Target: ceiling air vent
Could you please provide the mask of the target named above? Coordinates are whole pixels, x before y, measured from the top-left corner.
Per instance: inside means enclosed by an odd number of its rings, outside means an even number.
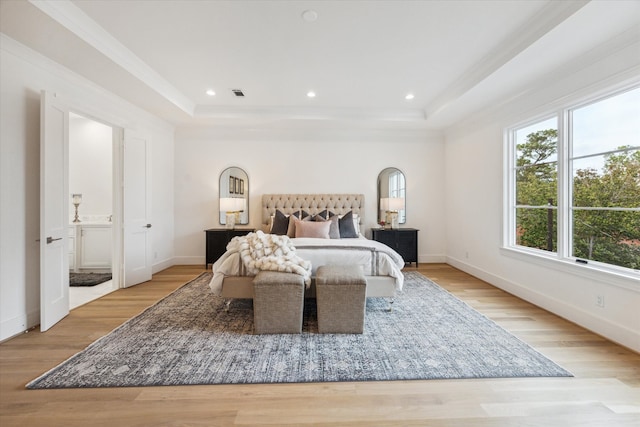
[[[236,97],[243,97],[245,96],[241,89],[232,89],[232,91]]]

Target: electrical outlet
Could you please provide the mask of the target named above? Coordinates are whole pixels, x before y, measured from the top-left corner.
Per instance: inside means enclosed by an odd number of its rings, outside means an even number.
[[[467,250],[465,253],[465,258],[468,259],[469,257],[469,253]]]
[[[156,252],[154,252],[154,259],[157,259],[158,255],[158,253]]]
[[[597,295],[596,298],[596,306],[601,307],[599,308],[604,308],[605,306],[605,304],[604,295]]]

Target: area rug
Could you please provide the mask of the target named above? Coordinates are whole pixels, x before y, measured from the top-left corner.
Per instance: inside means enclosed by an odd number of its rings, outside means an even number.
[[[306,301],[303,334],[253,335],[253,304],[248,300],[234,300],[229,312],[225,312],[223,299],[212,295],[208,285],[212,273],[204,273],[50,371],[28,384],[28,388],[118,387],[174,385],[396,380],[572,376],[568,372],[463,302],[417,272],[406,272],[404,290],[397,296],[392,312],[387,311],[388,303],[384,298],[368,298],[366,307],[365,330],[363,334],[318,334],[314,299]]]
[[[94,286],[112,279],[112,273],[70,273],[69,282],[70,286]]]

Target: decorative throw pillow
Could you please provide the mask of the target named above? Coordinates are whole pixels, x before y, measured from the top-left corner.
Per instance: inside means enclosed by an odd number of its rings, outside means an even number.
[[[327,220],[324,220],[320,217],[315,215],[314,220],[317,222],[324,222],[326,221],[331,223],[329,231],[329,238],[334,239],[340,239],[339,222],[339,217],[337,216],[333,216]]]
[[[289,221],[291,217],[298,217],[302,216],[306,220],[310,220],[310,216],[307,212],[302,210],[295,212],[291,215],[285,215],[281,210],[276,210],[275,214],[271,218],[271,225],[269,230],[271,234],[284,235],[288,235],[289,237],[293,237],[295,233],[294,225],[293,221]]]
[[[325,209],[314,216],[314,220],[319,217],[325,220],[335,215],[334,213]]]
[[[329,239],[329,233],[331,222],[329,221],[316,222],[300,220],[296,219],[293,221],[296,223],[295,228],[295,238],[304,237]]]
[[[272,226],[270,232],[271,234],[282,235],[286,235],[288,230],[289,218],[284,214],[281,211],[277,210],[274,215],[273,220]]]
[[[352,211],[350,211],[339,219],[339,230],[341,238],[357,238],[358,236],[354,223],[353,214]]]
[[[309,221],[311,220],[311,216],[305,211],[300,210],[296,212],[295,212],[289,216],[289,221],[286,235],[290,237],[295,237],[295,230],[296,222],[291,220],[293,218],[297,219],[301,219],[303,221]]]

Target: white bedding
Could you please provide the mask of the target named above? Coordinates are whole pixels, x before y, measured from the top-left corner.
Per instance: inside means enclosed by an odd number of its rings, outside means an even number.
[[[354,264],[363,266],[365,276],[389,276],[394,278],[397,292],[402,289],[404,277],[401,270],[404,266],[404,261],[400,255],[384,244],[360,236],[359,238],[341,239],[295,238],[290,239],[296,250],[296,254],[302,259],[310,261],[313,275],[319,266],[330,264]],[[227,251],[213,265],[213,277],[209,286],[216,295],[220,295],[222,291],[222,283],[225,276],[241,276],[252,275],[240,260],[238,243],[232,240],[227,247]]]

